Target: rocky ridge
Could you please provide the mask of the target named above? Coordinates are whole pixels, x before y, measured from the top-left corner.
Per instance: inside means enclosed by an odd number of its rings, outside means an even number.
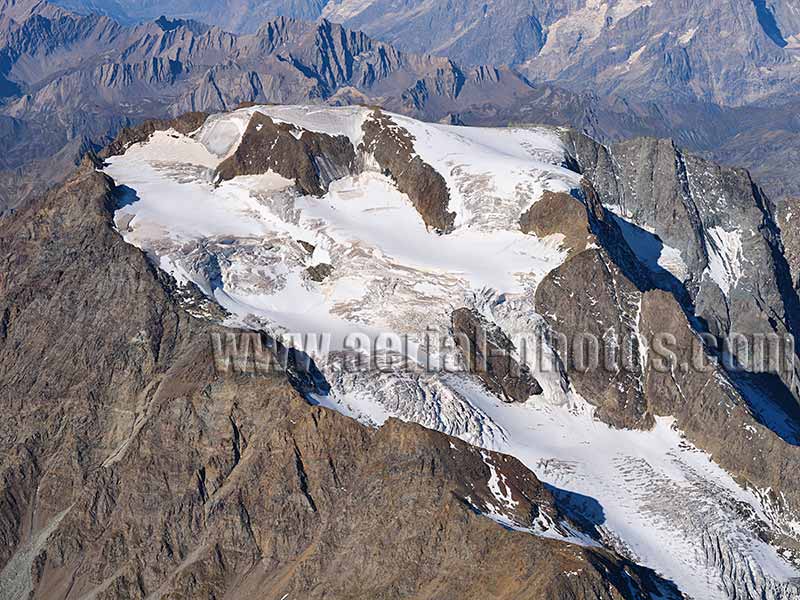
[[[331,182],[355,172],[355,150],[346,136],[333,137],[328,135],[295,128],[292,124],[276,123],[269,117],[256,113],[249,123],[235,152],[217,167],[214,180],[218,182],[230,180],[237,176],[263,174],[272,171],[294,181],[301,192],[308,194],[323,195]]]
[[[414,139],[410,133],[392,121],[391,117],[376,109],[370,118],[366,120],[362,126],[365,135],[358,149],[372,156],[383,172],[389,175],[395,182],[400,191],[407,194],[427,225],[443,233],[452,231],[455,215],[447,210],[450,200],[449,190],[443,177],[430,165],[424,162],[414,150]]]

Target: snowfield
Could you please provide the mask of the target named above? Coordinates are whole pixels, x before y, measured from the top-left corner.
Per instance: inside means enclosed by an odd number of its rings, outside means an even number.
[[[164,131],[109,160],[105,172],[125,188],[114,221],[126,241],[140,248],[181,283],[192,282],[229,312],[229,323],[280,333],[331,333],[331,350],[343,348],[348,334],[391,332],[408,336],[415,354],[428,330],[448,333],[454,308],[472,307],[507,332],[546,327],[534,308],[533,293],[542,278],[566,259],[559,234],[542,239],[520,232],[518,218],[547,190],[568,192],[578,186],[581,176],[563,167],[564,150],[557,131],[549,129],[478,129],[430,124],[392,115],[395,122],[414,136],[417,155],[443,175],[452,194],[449,209],[457,214],[454,232],[443,236],[428,230],[407,197],[377,168],[335,181],[321,198],[298,195],[290,181],[274,173],[237,178],[214,186],[214,167],[234,152],[255,110],[301,128],[349,137],[357,149],[369,109],[265,106],[210,117],[202,128],[190,136]],[[744,490],[706,454],[686,443],[670,419],[660,419],[650,432],[615,430],[593,418],[591,406],[564,383],[559,373],[533,370],[545,393],[522,404],[504,404],[470,374],[416,371],[353,373],[336,369],[322,361],[319,365],[331,386],[330,392],[309,399],[375,426],[394,416],[454,435],[481,447],[515,455],[548,484],[570,512],[596,530],[597,540],[554,533],[553,524],[544,523],[532,534],[558,536],[571,543],[603,543],[654,569],[695,599],[790,598],[786,582],[800,573],[757,533],[761,526],[777,526],[756,492]],[[725,231],[716,231],[714,240],[720,261],[711,265],[709,276],[734,285],[741,246]],[[653,247],[642,237],[630,239],[651,262],[679,276],[686,268],[677,250]],[[502,511],[510,498],[500,497],[489,517],[510,528],[517,528]],[[331,274],[320,282],[307,277],[308,267],[331,264]]]

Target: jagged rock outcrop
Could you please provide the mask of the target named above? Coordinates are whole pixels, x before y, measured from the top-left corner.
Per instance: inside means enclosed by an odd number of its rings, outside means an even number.
[[[455,213],[449,212],[450,194],[444,178],[430,165],[424,162],[414,151],[414,138],[409,132],[395,123],[388,115],[376,109],[370,118],[366,119],[362,126],[364,137],[358,149],[374,158],[382,171],[394,180],[399,190],[407,195],[427,226],[444,233],[451,232],[455,219]]]
[[[355,149],[347,136],[332,136],[322,133],[299,129],[288,123],[276,123],[268,116],[255,112],[235,152],[218,166],[215,176],[216,182],[229,180],[237,176],[262,174],[270,170],[294,181],[299,190],[306,194],[323,195],[332,181],[354,173],[356,165]]]
[[[610,0],[600,4],[577,0],[565,4],[546,0],[495,3],[463,2],[445,11],[419,1],[398,6],[386,0],[304,0],[287,4],[276,2],[245,3],[240,10],[221,10],[221,0],[186,5],[182,2],[170,8],[174,15],[213,22],[230,30],[254,32],[268,16],[281,15],[312,20],[324,17],[391,43],[408,52],[431,52],[452,57],[466,64],[515,64],[532,79],[558,81],[572,89],[592,89],[604,95],[615,93],[625,97],[664,101],[716,100],[719,104],[741,104],[796,91],[798,70],[794,60],[799,46],[800,22],[790,0],[761,1],[735,0],[713,11],[709,7],[670,0],[659,2]],[[130,20],[130,14],[156,19],[163,7],[140,7],[124,0],[108,10],[117,17]],[[96,6],[85,0],[59,0],[66,5]],[[719,35],[727,27],[737,35]]]
[[[615,426],[649,428],[655,416],[671,416],[690,441],[712,455],[714,459],[744,485],[766,494],[765,503],[785,518],[792,519],[800,505],[796,484],[786,471],[800,459],[793,400],[780,394],[779,385],[767,375],[730,374],[706,340],[697,335],[702,330],[681,290],[668,286],[660,290],[658,274],[649,273],[640,251],[629,244],[641,238],[621,229],[624,226],[599,201],[608,188],[603,188],[607,172],[587,169],[581,192],[585,203],[584,227],[592,232],[593,247],[573,255],[536,287],[536,310],[545,318],[553,333],[552,344],[563,361],[569,379],[579,393],[598,407],[597,416]],[[578,156],[594,156],[594,164],[611,169],[613,147],[611,151],[592,144]],[[791,535],[778,528],[767,533],[778,543],[792,548],[797,546]],[[601,340],[597,349],[583,345],[588,340]],[[596,192],[589,180],[594,180],[605,192]],[[655,202],[658,214],[666,208]],[[593,368],[585,368],[593,358]],[[662,181],[660,190],[669,189]]]
[[[560,233],[565,236],[564,244],[570,251],[569,257],[562,265],[550,272],[536,288],[536,306],[555,334],[551,341],[578,392],[597,407],[599,418],[618,428],[649,428],[653,423],[641,382],[644,366],[642,359],[644,350],[638,329],[641,293],[653,285],[626,241],[619,225],[601,203],[590,181],[583,179],[580,192],[582,202],[568,194],[545,193],[520,219],[523,232],[533,231],[548,235]]]
[[[726,339],[739,334],[750,337],[776,335],[785,339],[797,335],[800,322],[800,303],[792,282],[773,205],[744,170],[722,167],[677,149],[671,141],[642,138],[603,147],[581,134],[569,133],[567,137],[575,161],[593,185],[602,203],[625,216],[640,231],[629,231],[628,235],[639,254],[655,254],[658,264],[651,260],[650,267],[663,286],[674,290],[684,288],[692,311],[713,335]],[[741,358],[744,369],[760,372],[764,365],[774,365],[775,361],[758,349],[757,353]],[[784,369],[780,375],[786,387],[791,389],[795,376],[793,369]],[[738,357],[736,347],[729,350]]]
[[[516,351],[511,341],[498,327],[494,327],[475,311],[464,307],[453,311],[452,322],[454,338],[466,364],[467,370],[478,375],[491,391],[506,402],[525,402],[532,396],[541,394],[543,390],[526,365],[520,363],[514,355]]]
[[[494,484],[510,501],[506,516],[524,528],[550,522],[556,533],[566,522],[551,494],[517,461],[412,425],[393,421],[372,430],[329,410],[309,406],[281,371],[223,372],[212,354],[212,334],[239,334],[188,314],[176,282],[149,263],[141,251],[125,243],[113,227],[114,187],[89,161],[61,187],[0,224],[0,316],[0,396],[6,409],[0,428],[0,593],[4,597],[76,598],[215,597],[248,598],[257,593],[271,597],[379,596],[389,598],[537,597],[630,599],[670,589],[651,573],[607,551],[506,529],[480,513],[499,509]]]

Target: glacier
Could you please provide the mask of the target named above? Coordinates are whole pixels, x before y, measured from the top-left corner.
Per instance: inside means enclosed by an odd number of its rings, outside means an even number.
[[[303,196],[294,190],[292,181],[272,172],[214,182],[214,169],[234,152],[255,111],[303,130],[347,136],[357,149],[371,109],[359,107],[254,106],[210,117],[198,131],[186,136],[172,130],[155,132],[149,140],[109,159],[103,170],[122,187],[114,221],[120,234],[183,285],[194,285],[228,311],[227,324],[266,331],[272,335],[329,333],[333,354],[347,347],[347,337],[357,332],[373,337],[389,332],[407,337],[415,359],[428,331],[448,332],[453,309],[471,307],[508,334],[545,330],[546,325],[534,307],[533,294],[541,279],[568,258],[559,234],[541,238],[520,232],[518,217],[547,191],[568,192],[580,186],[581,175],[564,166],[565,151],[558,128],[472,128],[426,123],[392,114],[392,120],[413,135],[416,154],[443,176],[452,195],[448,209],[456,214],[454,232],[444,235],[429,230],[410,202],[368,156],[361,156],[363,172],[334,181],[322,197]],[[595,529],[597,541],[655,570],[693,598],[792,598],[797,589],[791,582],[800,576],[795,557],[763,540],[762,530],[792,528],[770,512],[758,490],[744,489],[707,454],[688,443],[670,418],[658,418],[652,431],[616,430],[594,418],[592,406],[573,389],[559,371],[529,364],[545,392],[523,404],[502,403],[476,377],[464,372],[430,372],[423,369],[349,373],[317,354],[314,358],[331,387],[327,392],[310,394],[308,399],[377,427],[393,416],[447,433],[484,448],[518,457],[568,505],[574,516]],[[720,265],[712,265],[710,277],[735,277],[736,244],[719,231]],[[666,262],[678,272],[685,268],[679,255],[668,249],[651,260]],[[320,282],[306,277],[307,268],[330,263],[332,272]],[[492,518],[507,527],[501,497]]]

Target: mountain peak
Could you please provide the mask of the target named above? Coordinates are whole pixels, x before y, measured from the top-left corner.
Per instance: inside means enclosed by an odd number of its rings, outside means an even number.
[[[163,15],[153,22],[158,28],[164,32],[169,32],[184,28],[196,34],[204,33],[212,28],[208,25],[191,19],[169,18]]]
[[[178,28],[185,23],[180,19],[169,19],[163,15],[154,21],[162,30],[166,31],[170,31]]]

